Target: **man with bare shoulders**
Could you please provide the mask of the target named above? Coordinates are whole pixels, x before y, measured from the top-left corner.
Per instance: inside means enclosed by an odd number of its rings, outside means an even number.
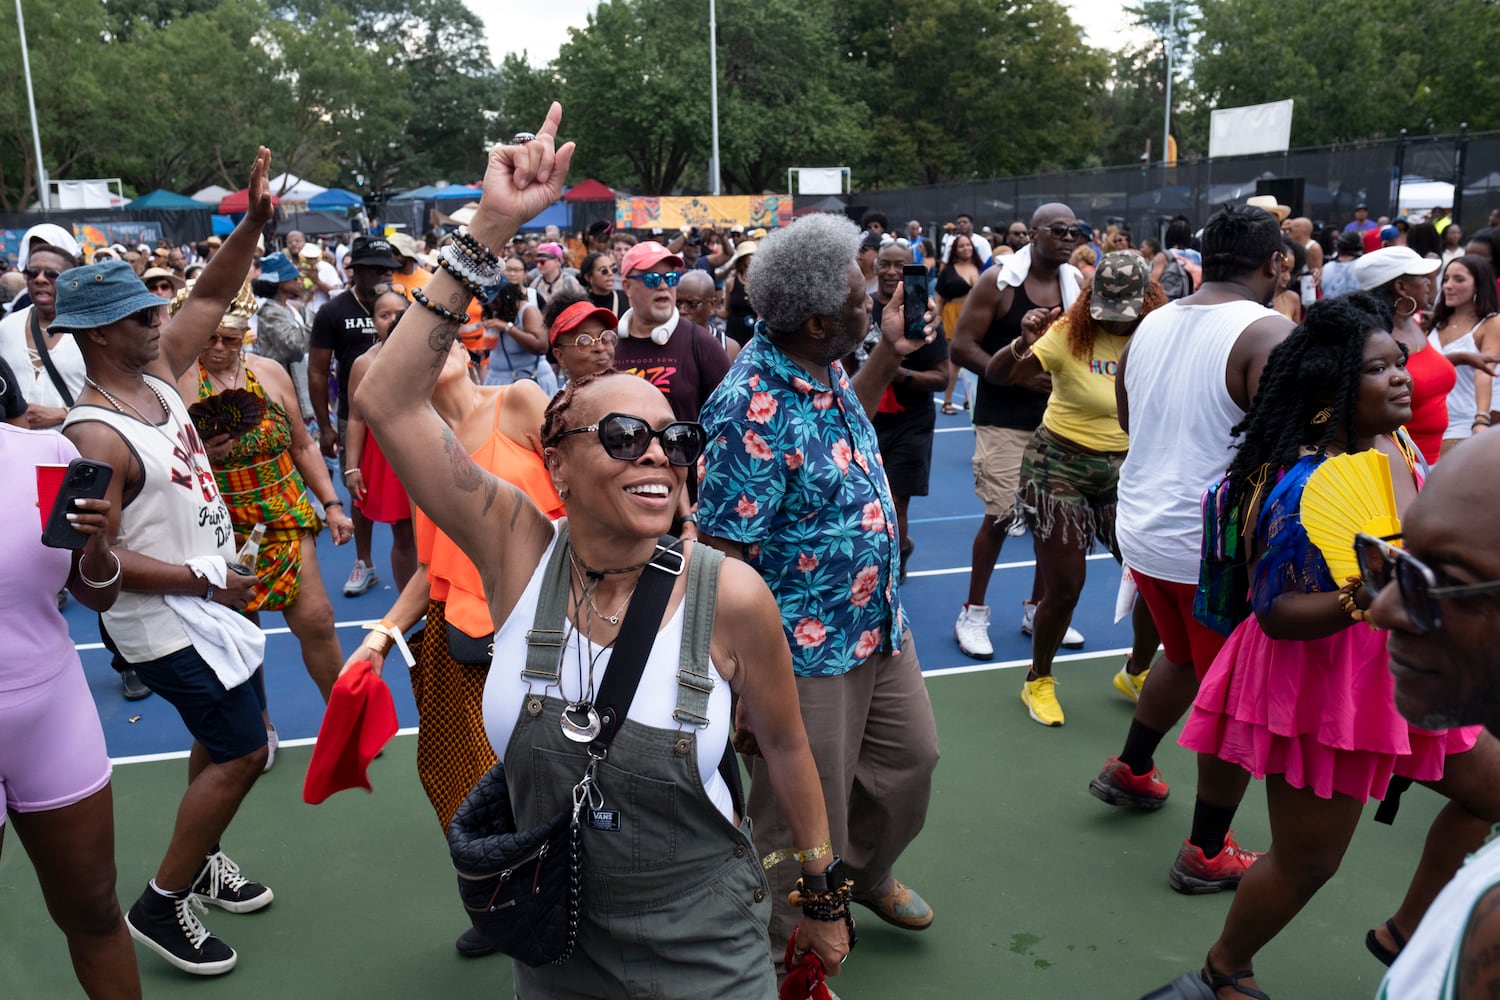
[[[1154,810],[1164,804],[1169,789],[1152,762],[1157,747],[1191,705],[1199,684],[1226,638],[1194,619],[1202,533],[1201,499],[1206,487],[1223,475],[1231,459],[1231,429],[1245,417],[1270,352],[1292,330],[1292,322],[1267,308],[1283,268],[1282,237],[1275,217],[1258,208],[1232,205],[1211,218],[1202,235],[1203,284],[1195,293],[1155,311],[1142,322],[1119,361],[1116,388],[1120,424],[1131,436],[1129,454],[1120,472],[1117,533],[1122,556],[1161,636],[1164,652],[1141,689],[1125,746],[1090,783],[1090,793],[1112,805]],[[1227,833],[1248,781],[1248,773],[1211,755],[1200,755],[1198,795],[1191,831],[1169,873],[1172,886],[1182,893],[1197,894],[1233,889],[1257,855],[1241,849]]]
[[[1369,613],[1372,624],[1391,630],[1387,646],[1397,708],[1414,725],[1439,729],[1476,723],[1500,732],[1500,652],[1493,640],[1500,595],[1500,549],[1493,535],[1474,537],[1474,512],[1490,505],[1500,489],[1500,436],[1483,434],[1446,456],[1405,513],[1401,550],[1366,539],[1359,548],[1365,585],[1377,594]],[[1500,992],[1500,912],[1500,843],[1493,839],[1469,859],[1437,897],[1383,980],[1378,1000],[1427,1000],[1493,996]]]
[[[149,292],[127,263],[116,261],[68,270],[59,275],[55,329],[70,330],[85,360],[86,385],[63,428],[83,456],[112,466],[110,530],[123,579],[121,597],[102,620],[120,654],[150,689],[174,705],[194,740],[189,760],[189,781],[166,853],[154,877],[126,916],[131,936],[178,968],[196,975],[218,975],[233,969],[237,953],[206,929],[197,916],[205,901],[237,913],[260,909],[272,901],[271,889],[245,878],[219,848],[219,840],[266,763],[267,733],[263,722],[264,692],[249,678],[260,662],[231,664],[226,650],[195,646],[193,637],[243,621],[199,601],[242,612],[251,598],[255,577],[226,571],[235,555],[230,515],[221,497],[204,447],[174,386],[194,364],[246,277],[262,226],[272,217],[267,178],[270,153],[261,148],[250,177],[250,211],[204,270],[182,309],[164,325],[166,303]],[[251,652],[260,632],[244,622],[253,635],[240,642]]]
[[[985,516],[973,540],[969,594],[955,626],[955,637],[964,654],[977,659],[991,659],[993,650],[988,631],[990,611],[986,595],[993,569],[1011,525],[1011,513],[1023,452],[1040,423],[1050,391],[1051,376],[1044,373],[1024,384],[1006,387],[989,383],[982,377],[991,357],[1021,336],[1023,320],[1030,314],[1032,323],[1045,323],[1051,311],[1068,308],[1080,292],[1082,277],[1067,261],[1083,236],[1071,208],[1055,202],[1039,207],[1032,217],[1031,244],[1003,257],[995,270],[984,272],[967,297],[950,346],[951,359],[981,376],[974,411],[975,450],[973,460],[976,491],[985,506]],[[1041,596],[1034,581],[1031,599],[1023,607],[1022,631],[1029,634],[1029,613]],[[1082,646],[1084,638],[1070,627],[1063,645]]]

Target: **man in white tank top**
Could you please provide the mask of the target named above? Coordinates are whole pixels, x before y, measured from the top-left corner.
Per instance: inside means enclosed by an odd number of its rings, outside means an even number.
[[[1500,540],[1493,530],[1475,535],[1475,512],[1491,505],[1500,488],[1500,436],[1484,433],[1444,458],[1402,520],[1404,553],[1430,568],[1443,585],[1473,585],[1484,590],[1434,600],[1440,620],[1427,632],[1416,626],[1407,608],[1415,601],[1419,612],[1430,612],[1430,603],[1392,581],[1381,587],[1370,610],[1371,623],[1390,630],[1388,648],[1398,710],[1413,724],[1436,729],[1477,723],[1500,732],[1500,649],[1492,640],[1496,601],[1500,594]],[[1429,1000],[1500,995],[1500,905],[1500,841],[1493,840],[1473,855],[1434,901],[1381,984],[1379,1000]]]
[[[219,848],[219,840],[267,761],[267,734],[263,723],[264,689],[251,681],[225,686],[213,666],[229,657],[194,645],[168,595],[195,596],[242,612],[250,599],[255,576],[228,572],[222,586],[199,560],[216,557],[232,563],[235,554],[230,520],[201,441],[175,388],[178,378],[193,365],[245,280],[262,226],[272,218],[266,177],[270,153],[260,149],[250,180],[250,211],[206,267],[181,311],[167,324],[164,301],[152,295],[126,263],[116,261],[68,270],[58,277],[58,313],[53,326],[72,332],[86,363],[86,385],[64,428],[82,456],[110,464],[111,535],[116,537],[123,593],[104,623],[119,652],[149,687],[172,704],[194,737],[187,791],[178,807],[172,839],[154,877],[125,918],[133,937],[176,967],[197,975],[219,975],[235,967],[236,952],[202,927],[194,903],[205,901],[237,913],[261,909],[274,898],[267,887],[245,878]]]
[[[1116,388],[1121,426],[1130,433],[1130,449],[1120,473],[1117,530],[1122,555],[1165,646],[1140,693],[1125,746],[1089,785],[1092,794],[1110,804],[1153,810],[1164,804],[1169,790],[1152,762],[1157,747],[1190,706],[1200,682],[1226,638],[1194,620],[1192,609],[1197,586],[1201,540],[1201,497],[1206,488],[1225,473],[1231,458],[1231,430],[1245,415],[1270,352],[1292,330],[1292,323],[1266,307],[1279,285],[1282,237],[1275,217],[1257,208],[1233,206],[1212,217],[1202,235],[1203,283],[1196,293],[1155,311],[1142,322],[1120,360]],[[1249,779],[1244,770],[1207,755],[1199,757],[1199,787],[1191,834],[1182,846],[1169,876],[1175,889],[1193,894],[1233,889],[1256,855],[1242,850],[1228,837],[1229,825]]]

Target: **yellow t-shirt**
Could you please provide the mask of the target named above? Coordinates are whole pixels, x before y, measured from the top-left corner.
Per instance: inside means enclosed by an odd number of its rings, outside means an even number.
[[[1033,346],[1034,353],[1044,369],[1053,376],[1053,386],[1042,424],[1053,432],[1085,448],[1106,452],[1122,452],[1128,450],[1129,438],[1119,425],[1115,391],[1115,377],[1120,356],[1130,339],[1098,330],[1090,358],[1080,359],[1072,353],[1069,342],[1069,323],[1064,319],[1053,324]]]

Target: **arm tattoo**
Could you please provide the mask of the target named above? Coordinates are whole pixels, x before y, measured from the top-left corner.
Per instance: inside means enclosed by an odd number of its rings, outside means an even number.
[[[445,427],[443,434],[444,449],[452,467],[454,484],[460,491],[468,493],[484,488],[485,492],[485,501],[481,514],[487,514],[498,496],[499,483],[497,478],[480,469],[463,448],[450,429]]]
[[[457,325],[447,322],[440,322],[429,334],[429,347],[434,353],[433,368],[440,369],[445,362],[458,331]]]

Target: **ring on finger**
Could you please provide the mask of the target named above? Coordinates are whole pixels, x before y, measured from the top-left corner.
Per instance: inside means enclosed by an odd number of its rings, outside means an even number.
[[[533,141],[536,137],[535,133],[525,131],[521,131],[514,134],[512,141],[512,145],[522,145],[528,142]]]

